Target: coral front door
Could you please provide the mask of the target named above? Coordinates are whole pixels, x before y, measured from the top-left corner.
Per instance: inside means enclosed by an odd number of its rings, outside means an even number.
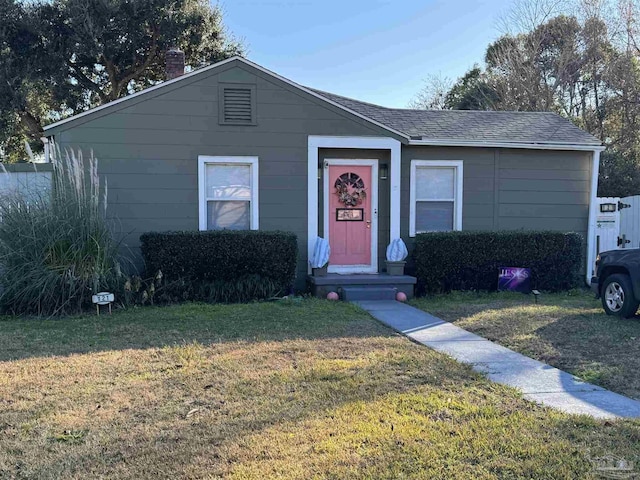
[[[370,160],[327,160],[325,171],[325,229],[331,250],[329,262],[329,271],[340,273],[377,273],[377,264],[375,252],[377,225],[377,162]]]

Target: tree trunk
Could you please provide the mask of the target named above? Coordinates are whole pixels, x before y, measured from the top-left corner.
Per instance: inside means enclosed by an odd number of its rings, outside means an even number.
[[[25,110],[19,111],[19,115],[21,123],[25,130],[25,134],[29,137],[30,140],[39,140],[43,135],[43,129],[40,120],[33,115],[29,112]]]

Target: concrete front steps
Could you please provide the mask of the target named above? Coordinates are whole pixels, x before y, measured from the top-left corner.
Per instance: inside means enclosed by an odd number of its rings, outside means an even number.
[[[395,300],[397,292],[402,292],[409,298],[414,297],[414,290],[417,278],[406,275],[389,275],[385,273],[377,274],[339,274],[331,273],[324,276],[315,276],[309,275],[307,279],[313,295],[320,298],[325,298],[329,292],[336,292],[343,301],[389,300]]]

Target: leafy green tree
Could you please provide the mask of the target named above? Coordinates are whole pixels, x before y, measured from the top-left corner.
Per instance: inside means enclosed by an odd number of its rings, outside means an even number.
[[[480,67],[476,65],[455,82],[451,89],[446,93],[445,100],[445,108],[457,110],[493,110],[500,102],[500,97]]]
[[[243,46],[227,34],[220,9],[205,0],[55,0],[26,5],[18,0],[0,0],[0,61],[4,67],[0,73],[0,85],[10,80],[12,97],[0,96],[3,113],[0,117],[1,141],[5,149],[15,148],[15,137],[27,135],[33,142],[41,136],[43,120],[58,119],[119,98],[164,80],[164,54],[169,48],[177,47],[183,50],[188,68],[194,69],[239,54],[243,54]],[[5,65],[5,56],[11,61]]]
[[[640,194],[640,29],[640,3],[627,0],[567,0],[565,7],[566,13],[558,14],[559,2],[543,0],[524,0],[510,20],[515,26],[487,47],[483,67],[475,66],[458,79],[445,94],[439,93],[444,108],[459,109],[534,111],[551,111],[561,114],[605,143],[608,149],[602,156],[599,193],[608,196],[623,196]],[[422,92],[423,104],[429,104],[429,98]]]
[[[45,44],[40,34],[36,6],[12,0],[0,0],[0,153],[10,160],[24,157],[24,140],[34,145],[38,144],[41,133],[41,124],[52,102],[51,93],[47,87],[50,83],[54,67],[45,54]]]
[[[570,112],[574,106],[573,100],[579,80],[583,59],[579,48],[580,42],[581,26],[574,17],[558,16],[528,32],[515,35],[504,35],[488,46],[485,57],[486,73],[501,101],[495,106],[499,109],[512,110]]]
[[[598,188],[598,195],[608,197],[622,197],[640,194],[640,165],[638,161],[638,153],[634,150],[628,150],[624,153],[614,150],[609,150],[601,153],[600,174]]]
[[[44,36],[52,41],[49,50],[59,57],[64,57],[63,67],[67,81],[62,88],[56,89],[55,93],[74,111],[111,101],[164,80],[164,53],[172,47],[182,48],[189,67],[196,68],[242,53],[242,47],[238,42],[229,39],[222,24],[221,12],[218,7],[212,7],[208,0],[100,0],[87,2],[87,0],[57,0],[50,4],[43,4],[41,8],[51,20],[45,27]]]

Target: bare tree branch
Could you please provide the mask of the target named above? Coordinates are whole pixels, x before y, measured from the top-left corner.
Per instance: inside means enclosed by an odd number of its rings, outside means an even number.
[[[440,74],[431,74],[424,81],[425,84],[421,90],[415,97],[411,99],[408,105],[409,108],[420,109],[442,110],[447,108],[445,104],[447,94],[451,89],[454,83],[451,79]]]
[[[551,18],[564,12],[571,8],[572,0],[515,0],[510,8],[505,12],[499,15],[496,21],[496,27],[499,32],[504,35],[508,34],[513,35],[520,33],[533,31]]]

